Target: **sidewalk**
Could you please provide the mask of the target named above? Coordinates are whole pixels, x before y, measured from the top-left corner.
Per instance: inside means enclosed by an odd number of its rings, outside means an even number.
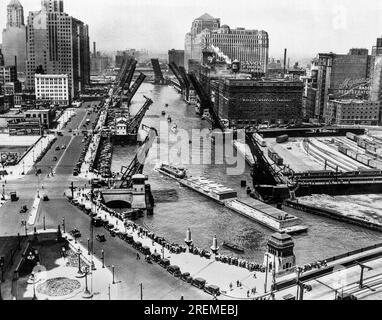
[[[4,180],[8,181],[20,179],[25,176],[23,174],[27,174],[34,167],[35,161],[44,151],[48,147],[49,143],[55,139],[55,135],[48,135],[41,138],[29,151],[25,156],[17,165],[13,166],[8,166],[4,169],[8,172],[8,175],[4,177]]]
[[[80,191],[76,190],[74,194],[74,201],[84,205],[85,209],[90,210],[96,214],[96,218],[100,218],[106,220],[114,226],[113,231],[122,233],[133,237],[134,242],[140,242],[143,247],[148,247],[151,254],[158,253],[163,257],[170,260],[171,265],[179,266],[182,273],[189,272],[192,278],[202,278],[206,280],[207,284],[219,286],[221,292],[229,298],[238,299],[253,299],[258,296],[264,294],[265,273],[258,272],[250,272],[248,269],[214,260],[215,256],[212,254],[210,259],[188,252],[177,254],[172,252],[148,236],[150,232],[142,227],[136,226],[134,222],[126,220],[125,223],[121,221],[121,217],[113,216],[99,206],[90,202],[87,193],[90,191]],[[268,275],[268,291],[272,281],[272,275]],[[237,281],[241,282],[241,286],[237,286]],[[251,293],[256,287],[256,294]],[[247,294],[248,290],[250,294],[248,298]]]

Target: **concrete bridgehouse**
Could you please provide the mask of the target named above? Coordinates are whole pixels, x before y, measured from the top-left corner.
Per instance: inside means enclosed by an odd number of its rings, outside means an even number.
[[[219,114],[222,119],[228,119],[231,126],[235,126],[241,128],[267,122],[270,124],[287,123],[293,123],[301,121],[302,113],[303,82],[295,81],[254,80],[241,79],[222,79],[211,81],[211,97]]]

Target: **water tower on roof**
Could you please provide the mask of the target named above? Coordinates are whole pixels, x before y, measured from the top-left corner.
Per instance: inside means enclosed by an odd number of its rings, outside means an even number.
[[[235,59],[232,63],[232,72],[237,74],[238,73],[240,72],[241,66],[239,60]]]

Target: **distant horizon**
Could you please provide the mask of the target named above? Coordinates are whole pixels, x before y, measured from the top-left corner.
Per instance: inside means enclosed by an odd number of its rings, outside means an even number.
[[[377,0],[366,0],[367,5],[355,0],[256,0],[236,0],[235,5],[225,0],[196,0],[192,1],[180,0],[164,0],[160,2],[153,0],[113,0],[106,3],[100,0],[64,0],[64,11],[89,25],[91,49],[93,40],[97,43],[97,51],[109,53],[133,48],[137,50],[144,49],[156,54],[165,54],[172,49],[184,50],[184,40],[186,33],[190,31],[193,20],[205,13],[221,19],[221,24],[228,24],[231,28],[241,27],[268,31],[270,40],[269,57],[282,60],[284,48],[288,48],[288,56],[292,65],[296,61],[309,60],[321,52],[332,52],[345,55],[352,48],[366,48],[370,52],[377,39],[382,33],[382,2]],[[37,11],[41,9],[41,0],[19,0],[24,8],[25,23],[30,11]],[[0,5],[0,29],[6,28],[6,7],[10,0],[4,0]]]

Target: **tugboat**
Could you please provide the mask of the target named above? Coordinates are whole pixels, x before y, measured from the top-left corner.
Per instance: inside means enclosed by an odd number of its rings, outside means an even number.
[[[169,165],[163,164],[157,169],[157,170],[167,175],[181,179],[187,178],[187,170],[182,168],[177,168]]]
[[[235,244],[224,241],[223,243],[223,247],[232,251],[239,253],[244,253],[244,248],[241,247]]]

